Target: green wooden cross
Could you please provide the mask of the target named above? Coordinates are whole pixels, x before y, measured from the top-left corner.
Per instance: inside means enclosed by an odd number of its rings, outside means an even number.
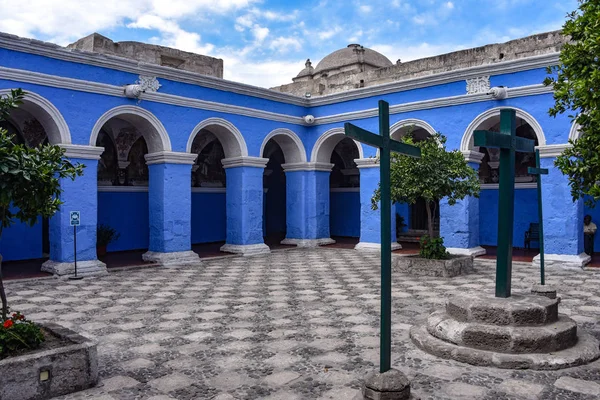
[[[379,135],[370,132],[349,123],[344,124],[346,135],[360,142],[379,148],[380,152],[380,187],[381,199],[380,203],[381,223],[381,297],[380,370],[382,374],[390,369],[391,359],[391,238],[391,205],[390,182],[390,152],[392,151],[413,157],[419,158],[421,154],[420,148],[390,139],[389,118],[389,103],[379,100]]]
[[[504,298],[511,297],[512,255],[512,250],[514,215],[514,191],[515,169],[515,152],[534,152],[535,141],[516,136],[516,112],[511,109],[502,109],[500,113],[500,133],[480,130],[474,132],[474,145],[476,146],[500,149],[500,168],[498,227],[498,237],[495,296]]]
[[[540,257],[540,269],[541,285],[545,285],[544,255],[544,246],[543,223],[542,198],[542,190],[541,175],[545,175],[548,174],[548,169],[540,168],[540,160],[539,149],[536,149],[535,152],[536,164],[536,168],[530,167],[528,169],[528,173],[537,176],[537,183],[538,205],[539,227],[539,235]]]

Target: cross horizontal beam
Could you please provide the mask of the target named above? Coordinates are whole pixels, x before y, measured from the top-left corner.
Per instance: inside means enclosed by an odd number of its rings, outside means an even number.
[[[530,167],[528,167],[528,174],[535,175],[545,175],[549,173],[549,170],[544,168]]]
[[[533,140],[501,133],[482,130],[476,130],[474,133],[474,145],[480,147],[507,149],[513,149],[518,152],[523,152],[534,153],[535,141]]]
[[[345,123],[344,126],[346,135],[351,138],[356,140],[362,143],[382,149],[386,148],[384,141],[384,137],[373,133],[354,125],[350,123]],[[389,138],[388,143],[390,151],[402,154],[408,156],[418,158],[421,156],[421,151],[419,147],[400,142]]]

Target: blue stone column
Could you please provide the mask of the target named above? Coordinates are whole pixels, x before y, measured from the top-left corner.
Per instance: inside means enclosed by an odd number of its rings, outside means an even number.
[[[480,246],[479,217],[479,199],[470,196],[458,201],[454,206],[448,204],[447,198],[440,200],[440,235],[443,239],[448,252],[452,254],[477,256],[485,254],[486,250]],[[485,154],[474,151],[465,151],[463,154],[470,167],[477,171]]]
[[[567,177],[562,174],[554,165],[555,158],[565,149],[567,145],[549,145],[540,147],[541,167],[549,169],[549,175],[542,175],[542,188],[545,258],[545,265],[549,266],[554,265],[560,267],[571,267],[580,268],[591,261],[591,257],[584,253],[583,221],[584,211],[584,203],[581,199],[573,202]],[[539,255],[534,258],[534,264],[539,265]]]
[[[226,244],[221,247],[221,251],[246,255],[265,253],[271,252],[269,248],[264,242],[263,235],[263,173],[269,159],[245,156],[225,159],[221,160],[226,171],[227,184],[226,191],[226,218],[227,222],[226,235]]]
[[[315,247],[319,245],[336,243],[330,237],[329,222],[330,202],[329,183],[330,175],[333,165],[328,163],[297,163],[282,165],[286,175],[286,196],[287,200],[286,209],[287,221],[286,238],[280,243],[295,245],[299,247]]]
[[[381,209],[373,210],[371,204],[371,199],[379,185],[380,177],[379,165],[376,159],[356,159],[355,161],[360,172],[360,241],[354,248],[358,250],[381,250],[381,218],[380,220]],[[392,250],[400,249],[401,245],[396,240],[395,206],[391,206],[391,225]]]
[[[60,179],[61,193],[60,198],[63,203],[56,214],[50,218],[50,259],[42,265],[41,270],[61,276],[74,274],[75,251],[74,246],[74,229],[70,224],[70,211],[79,211],[81,216],[81,224],[77,228],[77,259],[78,275],[86,276],[107,274],[106,265],[98,260],[96,252],[97,218],[97,169],[98,161],[104,149],[100,147],[71,145],[59,145],[66,150],[65,156],[73,163],[85,165],[83,176],[72,179]]]
[[[149,249],[143,256],[144,260],[158,263],[165,266],[174,265],[196,264],[200,261],[198,255],[191,250],[191,168],[197,155],[188,153],[166,152],[158,152],[145,155],[149,171],[149,222],[150,226]]]

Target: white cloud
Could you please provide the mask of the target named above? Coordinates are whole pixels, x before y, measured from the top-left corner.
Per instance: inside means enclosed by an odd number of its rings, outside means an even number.
[[[265,27],[262,27],[258,25],[254,25],[252,29],[251,30],[256,42],[258,43],[262,43],[269,33],[269,29]]]
[[[376,44],[371,47],[372,49],[381,53],[387,57],[393,62],[399,59],[403,62],[434,56],[460,50],[466,48],[466,46],[454,44],[434,45],[424,42],[415,46],[408,46],[401,44]]]
[[[359,11],[362,13],[370,13],[372,11],[372,7],[368,5],[363,5],[359,6]]]
[[[276,51],[281,54],[285,54],[292,50],[299,51],[302,47],[302,43],[298,38],[290,37],[279,37],[270,42],[269,48]]]
[[[334,28],[327,30],[319,32],[318,35],[319,39],[324,40],[332,38],[334,36],[342,31],[342,27],[336,26]]]

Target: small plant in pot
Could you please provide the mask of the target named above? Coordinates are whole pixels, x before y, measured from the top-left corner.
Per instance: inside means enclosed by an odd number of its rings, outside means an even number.
[[[102,256],[106,254],[107,250],[107,246],[112,242],[118,240],[120,234],[113,228],[109,226],[104,224],[99,224],[97,230],[97,255]]]

